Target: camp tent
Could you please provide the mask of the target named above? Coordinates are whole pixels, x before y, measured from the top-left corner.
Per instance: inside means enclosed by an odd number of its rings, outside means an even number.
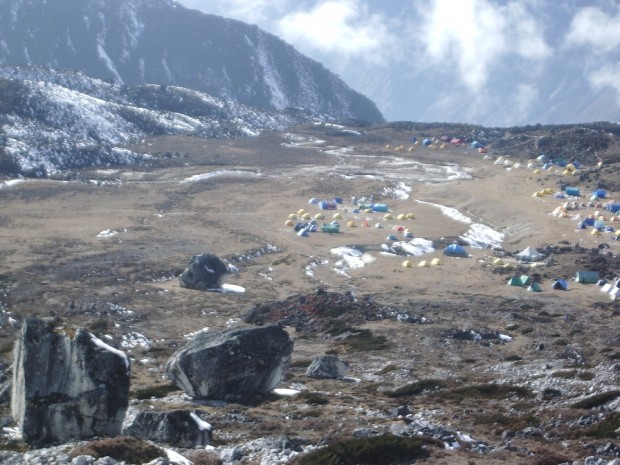
[[[542,288],[538,282],[533,282],[527,289],[528,291],[533,292],[542,292]]]
[[[514,276],[516,277],[512,277],[508,280],[507,284],[511,286],[517,286],[521,287],[523,285],[521,280],[520,277],[518,277]]]
[[[599,281],[600,277],[598,271],[577,271],[575,279],[577,282],[585,284],[595,284]]]
[[[544,256],[538,252],[533,248],[529,246],[521,252],[516,254],[515,256],[518,260],[522,261],[527,262],[537,261],[543,258]]]
[[[447,256],[454,257],[469,257],[469,255],[464,247],[460,245],[456,244],[451,244],[444,249],[443,254]]]
[[[558,290],[568,290],[568,282],[565,280],[561,278],[557,280],[552,284],[552,288]]]

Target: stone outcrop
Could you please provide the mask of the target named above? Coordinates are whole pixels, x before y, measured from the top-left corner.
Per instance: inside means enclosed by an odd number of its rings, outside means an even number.
[[[333,355],[323,355],[314,358],[312,362],[308,367],[306,371],[306,375],[313,378],[326,379],[340,379],[344,377],[348,368],[348,364],[337,357]]]
[[[181,448],[190,448],[203,447],[209,444],[212,438],[212,425],[201,418],[207,415],[203,412],[186,409],[169,410],[153,409],[143,409],[136,406],[129,408],[122,429],[122,435],[137,437],[158,443]]]
[[[97,436],[114,436],[120,434],[122,423],[128,404],[130,376],[129,361],[123,353],[109,346],[85,330],[63,327],[52,321],[33,319],[26,319],[23,325],[15,346],[11,403],[11,412],[25,441],[29,443],[45,443],[62,442],[72,438],[85,438]]]
[[[252,328],[237,328],[221,332],[209,332],[201,333],[172,355],[167,364],[166,371],[169,378],[190,396],[197,399],[233,399],[268,393],[278,385],[290,363],[293,343],[287,332],[279,326],[271,326]]]
[[[181,287],[199,290],[217,289],[221,287],[223,276],[229,272],[228,266],[216,255],[209,253],[205,253],[200,255],[195,255],[191,258],[188,266],[179,277]]]

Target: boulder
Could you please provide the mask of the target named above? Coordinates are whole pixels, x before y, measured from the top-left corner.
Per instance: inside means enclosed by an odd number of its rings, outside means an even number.
[[[204,447],[209,444],[212,438],[212,426],[201,418],[206,412],[183,409],[172,410],[144,409],[137,407],[130,407],[123,423],[122,434],[128,436],[136,437],[151,441],[159,444],[163,443],[173,447],[188,448]]]
[[[290,363],[293,343],[287,332],[279,326],[270,326],[251,328],[236,328],[221,332],[206,332],[200,333],[186,345],[173,354],[166,365],[167,377],[194,399],[236,399],[268,393],[278,385]]]
[[[323,355],[314,358],[312,362],[306,371],[306,375],[313,378],[326,379],[340,379],[344,377],[348,368],[348,364],[337,357],[333,355]]]
[[[179,277],[181,286],[185,288],[200,290],[217,289],[221,287],[223,276],[229,272],[229,268],[220,258],[213,254],[209,253],[204,253],[200,255],[195,255],[191,258],[188,266]]]
[[[128,359],[123,353],[109,346],[85,330],[66,327],[50,320],[40,320],[32,318],[25,320],[15,346],[11,400],[11,413],[19,428],[24,441],[34,444],[64,442],[72,438],[87,438],[97,436],[114,436],[120,434],[129,399],[130,367]]]

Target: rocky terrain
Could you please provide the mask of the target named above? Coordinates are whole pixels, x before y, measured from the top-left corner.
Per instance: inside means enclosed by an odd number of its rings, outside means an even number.
[[[0,458],[7,463],[78,463],[115,463],[104,456],[128,463],[179,461],[178,453],[195,463],[270,463],[561,464],[607,464],[620,457],[620,340],[618,303],[597,284],[580,284],[573,279],[578,271],[595,271],[610,283],[618,276],[620,246],[611,229],[593,235],[594,228],[577,229],[577,218],[606,216],[606,225],[618,225],[603,207],[620,193],[616,162],[620,153],[615,125],[604,123],[583,126],[494,129],[456,125],[402,123],[341,125],[322,122],[235,139],[207,139],[179,134],[144,137],[141,142],[123,146],[132,153],[149,155],[139,166],[85,167],[54,179],[5,178],[0,187],[0,324],[1,379],[11,379],[15,341],[26,317],[48,317],[85,329],[131,358],[130,407],[156,410],[196,409],[213,428],[209,446],[200,449],[162,443],[154,451],[130,438],[80,440],[37,449],[15,436],[6,390],[2,396]],[[166,376],[167,361],[196,334],[271,323],[283,325],[294,343],[290,364],[278,391],[232,400],[190,398]],[[194,255],[209,252],[218,256],[231,268],[221,288],[206,291],[184,288],[178,279]],[[340,213],[340,233],[311,232],[304,238],[294,230],[306,213],[326,215],[318,224],[331,222]],[[317,356],[333,355],[343,362],[335,378],[313,377],[307,371]],[[510,277],[526,275],[541,284],[542,293],[506,284]],[[534,264],[518,262],[515,255],[530,245],[545,257]],[[469,258],[444,257],[443,248],[455,241],[467,247]],[[330,200],[340,198],[335,210],[320,210],[309,199]],[[371,202],[387,204],[391,215],[360,209]],[[556,198],[568,185],[580,188],[581,198]],[[558,277],[570,282],[566,291],[551,288]],[[556,160],[548,168],[536,159],[543,153]],[[590,200],[591,192],[605,188],[608,198]],[[471,147],[472,140],[484,140],[486,155]],[[463,138],[464,144],[441,143],[441,137]],[[435,139],[431,145],[413,144],[413,137]],[[577,169],[567,172],[561,165],[572,162]],[[407,239],[399,225],[414,233]]]

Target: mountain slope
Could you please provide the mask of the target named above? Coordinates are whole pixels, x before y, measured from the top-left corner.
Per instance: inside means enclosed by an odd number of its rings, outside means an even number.
[[[310,113],[263,111],[232,102],[227,102],[198,91],[178,87],[154,85],[122,86],[86,76],[79,72],[44,68],[0,66],[0,172],[33,176],[44,176],[64,170],[83,167],[141,163],[149,157],[131,152],[121,146],[149,135],[178,134],[192,134],[203,137],[222,138],[255,134],[266,129],[282,129],[297,122],[306,121],[313,117]]]
[[[121,84],[132,85],[151,83],[187,87],[255,107],[280,110],[295,107],[340,118],[351,118],[374,122],[384,120],[373,102],[350,88],[339,78],[317,62],[305,57],[288,44],[254,26],[185,8],[169,0],[60,0],[52,2],[29,0],[0,0],[0,10],[10,13],[0,15],[0,63],[19,65],[28,64],[80,70],[89,75]]]

